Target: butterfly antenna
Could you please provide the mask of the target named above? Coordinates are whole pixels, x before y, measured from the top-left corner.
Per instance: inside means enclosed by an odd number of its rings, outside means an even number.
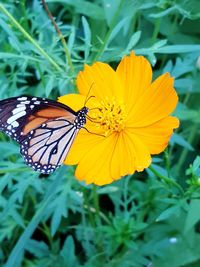
[[[91,85],[89,90],[86,96],[86,99],[84,105],[85,107],[86,105],[90,98],[91,99],[92,97],[96,97],[94,96],[89,96],[89,95],[94,84],[94,81]]]

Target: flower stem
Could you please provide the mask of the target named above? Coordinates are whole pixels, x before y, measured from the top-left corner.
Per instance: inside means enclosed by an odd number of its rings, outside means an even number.
[[[166,164],[167,176],[170,177],[170,161],[169,152],[168,148],[164,151],[165,163],[166,163],[165,166]]]
[[[149,168],[152,172],[153,173],[159,178],[166,183],[166,184],[175,186],[180,192],[183,196],[184,192],[184,191],[182,187],[171,178],[165,177],[167,176],[162,175],[151,166]]]
[[[184,163],[187,157],[189,150],[185,148],[184,148],[179,159],[178,164],[177,162],[176,172],[179,173],[182,168],[182,166]],[[198,125],[196,124],[194,124],[191,129],[190,132],[190,134],[187,141],[188,141],[188,143],[192,144],[196,135],[198,127]]]
[[[52,23],[61,41],[66,55],[66,58],[70,68],[71,74],[73,74],[74,70],[73,64],[71,58],[68,47],[65,40],[63,35],[55,21],[45,1],[46,0],[42,0],[42,3],[44,7],[46,12]]]
[[[96,215],[95,213],[98,222],[100,221],[100,217],[99,215],[100,211],[99,206],[99,200],[97,192],[97,189],[95,185],[93,185],[92,190],[93,195],[94,207],[96,211]]]
[[[62,72],[62,70],[58,64],[51,58],[31,36],[17,21],[5,7],[0,2],[0,11],[7,16],[10,20],[18,29],[36,48],[55,68],[57,71]]]

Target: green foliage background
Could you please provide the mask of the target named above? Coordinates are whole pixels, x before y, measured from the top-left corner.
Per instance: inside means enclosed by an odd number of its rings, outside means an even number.
[[[5,0],[0,2],[0,99],[25,94],[48,97],[54,99],[58,96],[76,91],[75,80],[78,71],[83,68],[84,63],[91,64],[97,60],[107,62],[115,67],[123,56],[129,54],[131,50],[148,58],[154,68],[154,78],[167,70],[175,79],[175,87],[179,95],[180,102],[175,113],[181,120],[181,125],[171,139],[169,148],[162,154],[154,158],[151,168],[142,173],[134,174],[110,185],[102,187],[88,186],[75,180],[73,167],[61,167],[55,174],[45,177],[34,172],[25,166],[19,153],[19,146],[0,132],[0,266],[11,267],[25,266],[30,267],[76,267],[90,267],[94,266],[121,267],[169,267],[196,267],[200,266],[200,144],[199,136],[200,120],[200,0],[102,0],[89,1],[83,0],[50,0],[46,1],[65,39],[67,46],[63,46],[39,0],[28,1],[22,0],[17,1]]]

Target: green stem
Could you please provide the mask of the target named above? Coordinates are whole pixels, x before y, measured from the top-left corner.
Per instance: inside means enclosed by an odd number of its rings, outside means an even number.
[[[107,43],[109,39],[113,29],[116,24],[117,18],[118,16],[124,1],[125,0],[121,0],[121,1],[117,9],[117,10],[114,15],[111,22],[110,27],[106,35],[105,36],[103,43],[96,55],[93,59],[92,62],[94,62],[98,60],[101,55],[104,51],[107,45]]]
[[[64,50],[66,55],[67,61],[69,65],[71,74],[73,75],[74,73],[74,68],[71,58],[68,47],[62,34],[60,36],[61,41],[63,45]]]
[[[93,214],[92,213],[92,209],[91,211],[90,205],[88,199],[88,190],[84,188],[83,191],[83,208],[88,210],[88,215],[90,224],[94,227],[95,227],[95,223]]]
[[[97,219],[98,222],[100,222],[100,218],[99,213],[100,213],[99,204],[99,200],[97,192],[96,187],[97,186],[93,185],[92,190],[93,195],[94,205],[96,211],[95,215]]]
[[[176,171],[178,174],[182,168],[182,166],[184,163],[186,159],[187,155],[189,151],[188,149],[184,148],[182,153],[181,154],[181,155],[177,164]],[[188,143],[192,144],[197,132],[198,127],[197,123],[196,125],[195,123],[191,129],[190,134],[187,141],[188,141]]]
[[[55,21],[45,1],[46,0],[42,0],[42,3],[44,7],[46,12],[52,23],[61,41],[65,52],[66,58],[70,68],[71,73],[73,76],[74,70],[73,64],[72,62],[68,47],[66,43],[65,39],[63,35]]]
[[[184,192],[184,191],[181,186],[177,183],[171,178],[165,177],[167,176],[162,175],[151,166],[148,168],[159,178],[166,183],[166,184],[175,186],[180,192],[183,196]]]
[[[167,176],[170,177],[170,160],[168,147],[164,152],[165,162],[166,164]]]
[[[24,26],[24,27],[27,31],[29,29],[27,16],[26,9],[26,5],[25,1],[27,0],[21,0],[20,3],[22,13],[22,17],[21,21],[23,22]]]
[[[36,48],[51,64],[55,67],[57,71],[62,72],[62,70],[56,62],[43,50],[40,46],[30,35],[16,20],[10,13],[3,5],[4,4],[0,4],[0,11],[7,16],[10,20],[18,29]]]

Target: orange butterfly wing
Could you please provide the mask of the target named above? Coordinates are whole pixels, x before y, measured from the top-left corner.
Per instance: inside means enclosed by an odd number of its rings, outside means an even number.
[[[22,131],[24,136],[32,130],[36,128],[40,125],[44,123],[49,120],[61,117],[66,117],[64,118],[73,124],[76,117],[75,115],[68,111],[57,107],[47,107],[47,108],[40,110],[29,116],[28,119],[27,123],[24,127]]]
[[[55,101],[43,98],[25,96],[20,97],[14,97],[0,101],[0,129],[10,136],[20,144],[20,151],[26,163],[34,169],[47,174],[54,171],[57,167],[61,165],[66,157],[77,133],[84,125],[86,121],[86,115],[88,110],[85,106],[77,112],[74,111],[69,107]]]

